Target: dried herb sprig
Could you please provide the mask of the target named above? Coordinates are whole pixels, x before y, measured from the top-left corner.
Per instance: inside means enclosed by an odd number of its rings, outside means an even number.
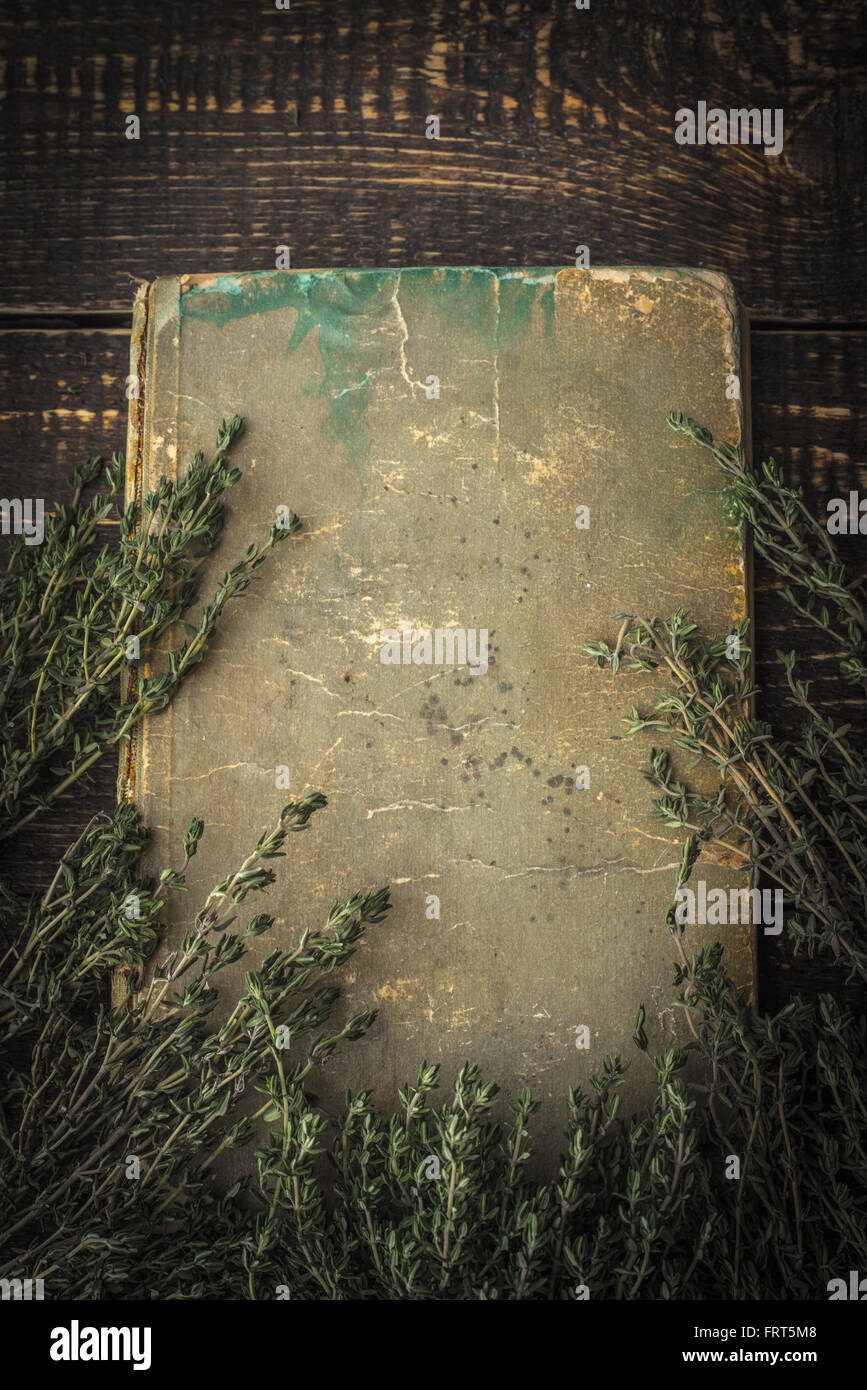
[[[339,991],[324,978],[351,957],[366,926],[381,920],[388,906],[388,890],[354,896],[334,908],[321,932],[306,931],[290,951],[272,951],[245,979],[245,992],[219,1028],[209,1027],[220,972],[249,953],[253,940],[273,924],[267,913],[252,917],[243,934],[232,932],[237,906],[274,881],[267,862],[281,856],[288,834],[304,829],[326,799],[315,793],[285,807],[278,822],[234,873],[214,888],[179,947],[169,952],[125,1006],[111,1011],[104,1004],[106,985],[121,956],[133,964],[135,986],[159,939],[158,921],[168,894],[184,890],[184,872],[164,870],[159,881],[137,882],[131,875],[145,839],[132,807],[122,803],[109,823],[92,825],[65,860],[63,895],[47,893],[4,961],[0,1047],[14,1038],[31,1046],[31,1065],[14,1076],[2,1110],[4,1214],[0,1236],[0,1278],[21,1264],[39,1263],[44,1278],[54,1276],[61,1249],[64,1261],[90,1248],[103,1208],[108,1211],[106,1252],[140,1256],[137,1224],[146,1209],[145,1235],[165,1212],[205,1191],[205,1174],[223,1148],[246,1142],[258,1117],[273,1117],[278,1076],[282,1099],[301,1096],[300,1083],[340,1042],[361,1036],[376,1016],[370,1010],[353,1015],[333,1034],[326,1027]],[[267,1097],[252,1113],[228,1123],[248,1087]],[[186,839],[187,862],[195,852],[203,825],[193,821]],[[291,1040],[289,1051],[277,1043],[281,1026]],[[127,1170],[132,1157],[141,1168],[132,1181]],[[130,897],[136,901],[136,920],[128,918]]]
[[[333,910],[323,931],[305,935],[293,951],[272,953],[247,975],[244,994],[219,1028],[210,1024],[219,970],[245,952],[273,920],[262,912],[232,935],[236,904],[272,883],[268,863],[324,803],[318,795],[284,808],[278,824],[211,894],[184,937],[146,980],[167,895],[180,891],[204,827],[195,819],[186,835],[182,868],[142,882],[136,869],[145,834],[130,806],[95,821],[67,853],[43,898],[26,903],[5,888],[0,898],[0,927],[7,945],[0,969],[0,1047],[12,1079],[0,1106],[0,1277],[45,1277],[48,1298],[528,1299],[822,1298],[829,1279],[865,1265],[867,1024],[828,998],[792,1001],[773,1017],[756,1015],[726,973],[718,945],[690,957],[683,929],[668,915],[678,961],[674,979],[692,1040],[684,1047],[651,1057],[642,1007],[636,1012],[634,1040],[640,1065],[653,1068],[656,1097],[647,1111],[626,1121],[619,1111],[626,1064],[608,1057],[586,1092],[572,1091],[560,1171],[547,1182],[529,1176],[535,1101],[523,1090],[506,1126],[490,1118],[496,1088],[468,1064],[438,1103],[438,1069],[425,1063],[393,1114],[382,1113],[368,1088],[350,1096],[332,1125],[303,1088],[312,1066],[342,1039],[356,1037],[372,1020],[366,1012],[331,1032],[332,976],[387,907],[387,893],[354,896]],[[756,855],[762,871],[785,882],[802,924],[791,936],[813,950],[838,947],[847,964],[863,962],[859,923],[840,918],[863,813],[863,760],[851,737],[815,711],[789,657],[783,661],[803,724],[785,745],[748,716],[748,671],[676,614],[669,622],[627,617],[614,650],[598,643],[592,653],[612,670],[630,662],[671,674],[662,709],[644,720],[709,760],[722,777],[720,797],[698,798],[675,779],[663,752],[653,752],[650,773],[663,819],[688,831],[675,887],[687,882],[701,852]],[[258,1174],[221,1192],[209,1181],[215,1155],[251,1133],[244,1098],[272,1130],[257,1156]],[[858,678],[860,590],[824,554],[818,568],[836,590],[829,607],[842,614],[840,658]],[[781,546],[798,538],[799,516],[780,512],[775,478],[765,471],[744,483],[755,520],[782,517]],[[126,1008],[108,1009],[107,984],[120,960],[128,961],[135,989]],[[0,588],[5,634],[32,619],[35,588],[21,607],[13,590]],[[798,548],[797,605],[816,603],[808,560]],[[815,863],[832,875],[827,884],[807,882]],[[127,1172],[131,1154],[142,1163],[137,1180]],[[280,1046],[279,1028],[288,1027],[290,1050]]]
[[[273,1110],[275,1069],[286,1094],[297,1095],[308,1072],[341,1042],[362,1035],[375,1015],[364,1010],[330,1033],[326,1027],[339,992],[326,978],[351,956],[366,925],[380,921],[388,906],[388,890],[354,895],[333,909],[322,932],[305,931],[292,951],[273,951],[245,978],[245,993],[216,1030],[209,1026],[219,972],[240,960],[274,920],[264,912],[251,919],[242,935],[231,932],[238,904],[274,881],[269,861],[281,856],[288,834],[304,829],[326,799],[316,792],[288,805],[237,870],[215,887],[180,943],[143,977],[160,941],[166,899],[185,888],[185,874],[205,827],[196,817],[185,835],[183,864],[152,881],[138,879],[138,860],[148,838],[133,807],[122,803],[111,817],[98,815],[65,853],[45,894],[22,901],[4,885],[0,899],[0,1051],[14,1062],[1,1113],[0,1277],[35,1261],[48,1279],[78,1257],[106,1259],[96,1282],[124,1277],[154,1231],[170,1234],[169,1210],[209,1200],[206,1173],[223,1148],[246,1141],[257,1119]],[[226,602],[245,591],[270,549],[301,526],[294,514],[272,526],[266,546],[252,546],[228,572],[184,641],[167,650],[164,672],[139,681],[126,703],[117,699],[133,636],[145,658],[184,616],[197,596],[197,573],[219,539],[226,493],[242,476],[224,458],[242,423],[237,417],[221,426],[211,462],[198,453],[177,483],[163,479],[149,495],[120,514],[120,544],[97,549],[98,526],[116,509],[124,461],[116,454],[107,472],[108,491],[85,504],[82,493],[102,472],[96,458],[75,473],[73,505],[57,509],[36,552],[15,543],[0,588],[2,662],[0,836],[10,836],[87,773],[102,753],[124,740],[144,715],[163,709],[202,658]],[[126,972],[131,993],[125,1007],[108,1008],[110,986],[118,967]],[[242,1097],[259,1088],[267,1099],[250,1113],[236,1116]]]
[[[772,458],[754,469],[739,446],[715,443],[711,432],[681,412],[672,410],[667,419],[672,430],[708,450],[728,479],[730,500],[740,517],[750,525],[752,542],[757,552],[785,581],[780,592],[794,612],[821,630],[837,651],[841,677],[852,683],[867,683],[867,591],[863,580],[851,572],[841,559],[831,535],[806,506],[801,489],[788,486],[778,465]]]
[[[680,609],[668,619],[625,614],[613,649],[603,641],[585,643],[584,650],[611,672],[659,670],[669,679],[651,714],[641,715],[634,707],[626,724],[630,735],[647,729],[663,731],[674,746],[692,751],[719,773],[718,794],[707,798],[689,790],[673,775],[667,751],[653,749],[647,778],[658,792],[655,813],[668,827],[688,829],[702,846],[715,846],[783,888],[787,927],[793,944],[811,955],[828,951],[854,976],[867,977],[867,811],[867,766],[850,725],[836,725],[810,702],[809,683],[797,680],[794,652],[777,653],[791,691],[788,702],[802,714],[783,738],[750,712],[755,689],[750,677],[746,621],[718,640],[708,640]],[[708,432],[676,413],[669,418],[673,428],[711,451],[731,480],[731,498],[742,517],[752,523],[757,546],[793,581],[781,593],[798,614],[812,617],[835,641],[841,675],[851,681],[862,678],[862,585],[836,557],[831,537],[808,515],[799,494],[784,485],[774,464],[763,465],[760,483],[734,447],[716,448]],[[807,540],[820,536],[822,561],[809,568]],[[793,563],[784,564],[787,544]]]
[[[468,1064],[440,1105],[433,1102],[438,1070],[423,1064],[416,1085],[401,1091],[397,1115],[382,1115],[368,1090],[349,1096],[330,1149],[325,1119],[308,1105],[296,1113],[279,1161],[272,1143],[268,1183],[284,1173],[284,1225],[246,1261],[248,1297],[423,1299],[706,1299],[824,1297],[827,1280],[864,1260],[864,1025],[824,997],[814,1004],[792,1002],[774,1019],[757,1018],[721,968],[721,951],[712,947],[688,963],[679,980],[688,981],[695,1042],[652,1059],[657,1092],[649,1112],[624,1122],[618,1108],[626,1066],[611,1056],[587,1093],[572,1092],[564,1158],[554,1181],[533,1181],[524,1167],[532,1152],[532,1098],[522,1092],[508,1126],[490,1122],[493,1091]],[[325,1151],[332,1162],[331,1213],[316,1161]],[[647,1055],[641,1010],[636,1017],[636,1045]],[[702,1082],[685,1077],[688,1054]]]
[[[240,470],[230,466],[225,455],[243,427],[239,416],[221,424],[211,462],[199,451],[177,481],[164,479],[143,498],[140,515],[135,500],[122,509],[123,458],[116,453],[106,469],[97,457],[74,471],[74,500],[47,517],[43,544],[29,547],[16,536],[0,590],[0,839],[12,835],[86,775],[107,750],[122,745],[143,716],[164,709],[188,674],[201,662],[225,604],[246,590],[270,548],[299,529],[297,516],[272,525],[265,545],[251,545],[242,559],[229,569],[183,641],[167,653],[165,671],[136,680],[123,703],[116,700],[120,679],[138,653],[155,653],[160,639],[186,618],[198,594],[198,573],[222,533],[226,493],[241,479]],[[117,547],[100,542],[100,526],[114,515],[121,529]],[[103,474],[108,486],[85,505],[81,495]]]

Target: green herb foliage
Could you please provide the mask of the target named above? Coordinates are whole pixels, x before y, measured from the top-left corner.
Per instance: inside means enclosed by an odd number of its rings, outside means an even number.
[[[326,804],[316,793],[289,805],[242,863],[216,886],[168,955],[161,947],[164,901],[179,892],[205,826],[196,818],[186,834],[181,867],[144,881],[137,866],[147,835],[130,804],[95,819],[65,854],[46,893],[26,898],[4,886],[0,900],[0,1042],[7,1073],[0,1113],[0,1278],[44,1278],[47,1298],[373,1299],[824,1298],[828,1280],[865,1267],[865,1024],[828,998],[790,1001],[775,1017],[756,1015],[727,976],[719,946],[689,955],[688,931],[667,915],[676,955],[674,991],[688,1022],[688,1045],[652,1057],[638,1007],[632,1064],[652,1069],[657,1095],[647,1112],[626,1120],[618,1109],[626,1062],[609,1056],[587,1092],[572,1091],[559,1171],[544,1183],[528,1176],[536,1102],[523,1091],[506,1126],[490,1119],[496,1087],[468,1063],[441,1095],[437,1068],[426,1064],[397,1097],[350,1094],[341,1115],[326,1118],[304,1087],[315,1064],[373,1024],[370,1012],[330,1026],[338,989],[329,978],[388,909],[388,890],[351,896],[287,951],[260,952],[273,918],[241,906],[275,881],[270,863]],[[41,547],[14,546],[1,590],[0,833],[11,836],[126,740],[143,715],[161,710],[203,655],[225,603],[246,589],[270,547],[299,528],[296,519],[233,567],[159,673],[116,696],[131,634],[147,655],[169,640],[197,597],[197,571],[219,538],[226,494],[240,475],[225,461],[239,421],[222,426],[213,460],[197,455],[180,483],[164,482],[137,507],[116,504],[123,459],[112,459],[105,490],[87,504],[82,494],[101,472],[96,459],[75,474],[73,504],[53,513]],[[668,620],[625,614],[614,647],[595,641],[585,648],[609,672],[656,669],[662,688],[654,710],[626,721],[706,760],[720,773],[719,795],[703,798],[675,779],[666,750],[652,750],[648,774],[661,820],[687,832],[675,888],[685,884],[701,852],[739,856],[785,892],[790,949],[838,961],[848,976],[865,974],[865,760],[850,731],[818,712],[790,654],[780,653],[797,717],[784,741],[752,715],[746,625],[736,658],[677,612]],[[833,638],[842,681],[864,684],[867,630],[863,589],[836,560],[831,541],[771,463],[754,473],[740,454],[676,412],[671,427],[715,456],[757,548],[783,576],[790,606]],[[250,1178],[220,1191],[212,1167],[223,1149],[249,1141],[256,1118],[271,1127]],[[243,996],[213,1024],[221,968],[250,955]],[[109,1006],[111,979],[122,965],[132,989],[123,1005]],[[120,545],[102,544],[98,529],[116,508]]]

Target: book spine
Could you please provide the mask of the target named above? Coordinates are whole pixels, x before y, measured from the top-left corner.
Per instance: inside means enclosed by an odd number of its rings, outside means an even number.
[[[142,283],[137,290],[133,307],[128,380],[132,387],[129,397],[127,432],[124,505],[128,506],[133,501],[140,510],[142,492],[142,479],[146,401],[146,382],[151,294],[151,286]],[[136,770],[136,731],[133,729],[131,739],[120,747],[117,783],[117,796],[119,801],[131,801],[135,800]],[[121,699],[126,702],[134,698],[137,685],[137,675],[134,667],[129,667],[121,673]]]
[[[128,381],[132,388],[129,393],[124,496],[125,507],[134,502],[138,511],[141,505],[146,397],[146,383],[151,295],[151,288],[146,282],[138,286],[133,306]],[[116,791],[118,802],[132,802],[136,801],[138,730],[133,728],[129,740],[120,744]],[[114,970],[111,985],[111,1005],[118,1009],[129,997],[130,967],[124,962]],[[120,693],[123,703],[135,698],[137,687],[137,669],[130,664],[120,675]]]
[[[741,446],[748,464],[752,463],[751,390],[751,357],[749,313],[738,300],[738,317],[740,358],[739,367],[741,386]],[[748,672],[750,683],[754,685],[756,673],[755,637],[756,633],[755,608],[754,554],[750,524],[745,519],[741,529],[741,542],[744,559],[744,582],[746,613],[749,623],[748,637],[750,649],[749,668]],[[755,1012],[759,1008],[758,986],[759,958],[758,945],[759,925],[751,921],[750,943],[751,967],[750,1003]],[[759,875],[756,865],[750,862],[750,888],[757,887]],[[756,699],[752,695],[747,702],[748,717],[753,721],[756,716]]]

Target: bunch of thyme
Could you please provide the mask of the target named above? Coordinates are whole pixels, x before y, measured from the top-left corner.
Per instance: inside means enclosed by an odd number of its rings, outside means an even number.
[[[210,1028],[219,972],[244,957],[274,920],[261,912],[235,933],[236,906],[274,881],[268,861],[282,856],[288,834],[304,829],[326,799],[315,792],[289,805],[238,868],[214,888],[178,946],[154,964],[167,896],[185,890],[185,872],[205,828],[196,817],[185,835],[183,864],[150,881],[139,878],[139,859],[148,837],[133,806],[121,802],[112,816],[98,815],[66,851],[45,894],[23,898],[3,885],[0,901],[0,1051],[11,1067],[0,1113],[0,1278],[17,1278],[23,1267],[52,1285],[96,1297],[121,1289],[136,1268],[178,1250],[171,1234],[180,1216],[213,1205],[207,1173],[222,1149],[248,1140],[256,1120],[296,1093],[307,1073],[343,1040],[361,1036],[374,1014],[358,1013],[334,1033],[326,1029],[339,991],[325,978],[352,955],[365,926],[380,920],[388,905],[388,890],[353,896],[333,909],[321,931],[306,930],[292,951],[273,951],[245,976],[245,992],[223,1023]],[[98,526],[116,509],[124,462],[117,454],[106,472],[108,489],[85,504],[82,491],[102,470],[96,458],[75,473],[73,505],[56,509],[38,550],[15,543],[0,592],[3,694],[0,727],[3,775],[0,836],[11,836],[76,782],[84,782],[99,757],[125,740],[144,714],[161,710],[200,661],[226,602],[243,593],[273,546],[301,526],[294,514],[229,570],[181,644],[168,650],[165,673],[138,680],[132,700],[116,699],[133,635],[146,654],[185,617],[197,595],[196,574],[221,534],[225,493],[241,478],[225,456],[242,425],[238,418],[222,424],[211,463],[198,452],[177,484],[164,479],[152,493],[119,513],[120,541],[116,548],[98,542]],[[207,1290],[206,1253],[199,1244],[179,1276],[190,1277],[192,1297]],[[131,991],[122,1006],[111,1007],[111,980],[122,966]],[[266,1099],[239,1116],[243,1095],[258,1090]],[[235,1235],[238,1216],[218,1203]],[[228,1233],[210,1230],[218,1245]]]
[[[425,1063],[389,1114],[366,1087],[348,1096],[342,1115],[326,1117],[304,1086],[317,1061],[373,1023],[368,1012],[328,1028],[337,991],[329,979],[388,908],[387,890],[349,897],[290,951],[271,951],[246,976],[244,993],[218,1027],[210,1025],[220,970],[252,949],[274,919],[262,912],[235,933],[236,906],[274,881],[268,864],[325,803],[317,793],[285,807],[277,824],[204,902],[181,942],[155,963],[166,896],[180,891],[204,829],[198,818],[188,828],[181,867],[143,881],[137,863],[147,835],[129,804],[93,821],[66,854],[42,897],[0,896],[0,1050],[11,1075],[0,1108],[0,1279],[45,1278],[47,1298],[537,1299],[824,1298],[828,1280],[865,1266],[867,1028],[830,998],[791,1001],[774,1016],[757,1015],[727,975],[719,945],[690,956],[672,907],[667,918],[678,957],[673,981],[691,1036],[686,1046],[651,1056],[639,1006],[633,1036],[639,1065],[652,1068],[656,1096],[646,1112],[624,1120],[619,1101],[627,1063],[610,1056],[586,1093],[573,1089],[559,1170],[546,1182],[529,1177],[536,1101],[522,1090],[506,1125],[490,1117],[497,1087],[468,1062],[437,1104],[438,1069]],[[186,646],[119,708],[110,691],[132,631],[152,642],[190,606],[198,564],[218,537],[221,495],[236,479],[223,461],[224,427],[214,463],[148,497],[142,526],[126,511],[119,558],[92,543],[100,506],[80,500],[94,463],[77,476],[74,507],[59,513],[45,556],[23,559],[23,583],[0,588],[6,701],[1,731],[8,792],[0,828],[12,833],[126,735],[143,712],[163,706],[202,653],[220,609],[265,557],[254,547],[225,583]],[[781,654],[802,723],[782,742],[751,714],[747,650],[707,639],[679,612],[667,621],[627,615],[614,647],[589,645],[600,666],[659,670],[671,679],[653,714],[629,719],[634,732],[650,727],[710,762],[720,775],[719,795],[700,797],[674,779],[665,752],[653,750],[649,775],[664,822],[688,831],[674,888],[685,884],[702,850],[737,855],[786,889],[791,946],[837,957],[851,974],[864,972],[863,755],[848,731],[821,715]],[[790,577],[784,593],[796,611],[835,635],[846,681],[864,681],[863,593],[772,464],[754,474],[741,457],[677,414],[672,426],[715,453],[759,550]],[[251,1175],[221,1192],[211,1180],[217,1154],[250,1138],[255,1119],[272,1127]],[[122,1006],[110,1007],[110,980],[125,961],[133,989]],[[65,625],[77,655],[65,653]]]
[[[243,426],[238,416],[221,426],[211,462],[199,451],[177,481],[163,478],[138,507],[134,498],[124,510],[119,502],[124,476],[124,458],[116,453],[107,467],[96,457],[74,471],[72,505],[56,507],[46,518],[44,543],[31,547],[15,537],[0,589],[0,839],[12,835],[76,784],[87,785],[89,772],[107,750],[123,744],[142,717],[165,708],[185,678],[201,662],[222,611],[230,600],[244,592],[272,546],[295,533],[300,524],[294,514],[281,526],[273,524],[265,546],[251,545],[242,559],[229,569],[182,643],[169,652],[165,672],[135,681],[136,653],[155,653],[160,638],[186,619],[198,592],[197,573],[216,545],[222,529],[226,494],[242,476],[225,455]],[[118,545],[105,543],[102,529],[113,515],[121,531]],[[103,475],[107,486],[88,503],[82,501],[85,488]],[[131,674],[127,699],[119,705],[116,696],[123,673]]]
[[[647,777],[658,793],[654,812],[668,827],[688,829],[693,859],[703,845],[715,846],[783,889],[788,931],[794,948],[808,954],[829,953],[844,965],[849,976],[867,979],[867,774],[862,751],[850,725],[834,723],[810,698],[809,683],[797,679],[795,652],[777,652],[789,689],[788,703],[800,714],[783,738],[751,713],[750,649],[745,645],[748,623],[713,641],[704,636],[681,609],[668,619],[624,614],[615,645],[591,641],[583,649],[609,670],[661,670],[669,680],[652,713],[642,716],[633,706],[628,731],[662,730],[673,745],[693,752],[719,772],[719,789],[714,797],[701,797],[674,777],[666,750],[653,750]],[[668,418],[673,430],[709,450],[728,478],[730,500],[741,518],[750,525],[755,548],[786,580],[780,592],[795,613],[820,627],[834,650],[841,680],[864,687],[867,676],[867,602],[862,581],[848,574],[825,528],[809,513],[799,492],[786,486],[774,461],[763,464],[758,476],[749,468],[742,452],[731,445],[716,446],[710,433],[676,411]]]
[[[108,823],[91,826],[63,862],[63,874],[44,896],[0,964],[3,982],[0,1045],[26,1037],[32,1059],[6,1090],[1,1121],[3,1186],[0,1278],[24,1266],[48,1282],[73,1276],[92,1298],[112,1289],[169,1237],[173,1215],[206,1198],[208,1171],[223,1148],[247,1142],[259,1117],[297,1088],[308,1072],[343,1040],[362,1035],[374,1015],[360,1012],[331,1034],[326,1027],[339,991],[324,978],[352,955],[366,924],[379,921],[388,904],[387,891],[353,897],[334,908],[321,932],[305,931],[292,951],[272,951],[245,978],[245,991],[226,1020],[210,1027],[219,972],[248,954],[255,939],[274,922],[264,913],[251,917],[242,933],[231,931],[239,904],[274,880],[266,862],[280,856],[289,833],[303,829],[325,800],[317,793],[290,804],[237,870],[215,887],[177,948],[160,960],[143,989],[136,988],[158,936],[157,924],[167,893],[184,889],[183,871],[164,870],[156,885],[131,879],[144,838],[133,808],[122,804]],[[131,1001],[110,1009],[105,994],[112,970],[121,959],[133,966]],[[248,1088],[266,1098],[248,1114],[236,1117],[239,1099]],[[202,822],[193,822],[186,838],[186,867],[201,835]],[[136,919],[126,918],[132,882],[136,888]],[[279,1046],[280,1027],[286,1028],[292,1050]]]

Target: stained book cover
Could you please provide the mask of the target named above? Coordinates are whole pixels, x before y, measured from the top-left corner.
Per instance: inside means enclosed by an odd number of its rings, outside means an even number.
[[[622,716],[659,696],[660,677],[604,674],[581,650],[585,641],[615,637],[621,612],[665,617],[682,605],[709,634],[726,635],[749,613],[748,556],[714,460],[666,426],[667,410],[680,407],[730,443],[745,442],[746,345],[736,298],[725,277],[690,269],[568,269],[273,272],[160,279],[139,294],[130,367],[140,386],[131,409],[127,488],[136,498],[212,444],[220,419],[239,413],[247,425],[232,454],[244,477],[231,493],[223,538],[202,579],[203,596],[285,506],[301,516],[303,531],[276,549],[247,596],[226,610],[206,660],[165,712],[146,722],[122,768],[121,793],[135,798],[154,837],[147,870],[177,863],[186,825],[199,814],[206,833],[169,917],[169,946],[216,882],[236,867],[287,801],[320,789],[330,804],[292,838],[264,907],[278,919],[258,948],[287,947],[350,893],[390,884],[393,906],[343,972],[339,1019],[366,1007],[380,1011],[372,1030],[321,1067],[309,1086],[326,1110],[338,1108],[346,1090],[369,1086],[386,1112],[423,1061],[439,1063],[445,1082],[469,1059],[500,1085],[504,1107],[526,1085],[540,1102],[541,1148],[557,1156],[569,1085],[587,1086],[609,1052],[634,1057],[624,1099],[628,1111],[653,1090],[652,1070],[630,1045],[635,1006],[644,1002],[652,1050],[684,1040],[684,1018],[672,1003],[675,948],[665,925],[684,836],[654,819],[646,770],[650,736],[626,737]],[[752,987],[754,926],[688,926],[687,949],[722,940],[730,974]],[[743,869],[708,858],[694,872],[711,887],[748,888]],[[256,960],[223,974],[226,999]]]

